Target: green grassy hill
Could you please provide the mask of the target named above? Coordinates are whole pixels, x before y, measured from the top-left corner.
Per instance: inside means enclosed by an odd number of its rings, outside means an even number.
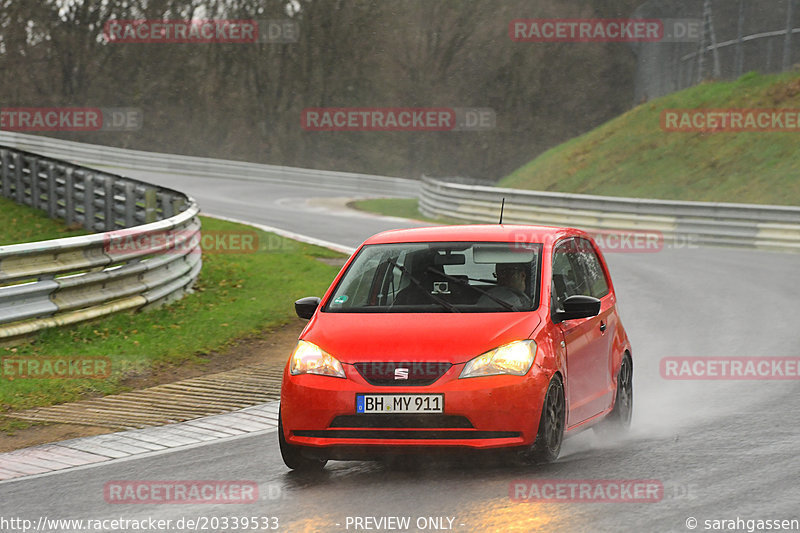
[[[602,195],[704,201],[800,205],[800,132],[692,133],[662,131],[661,112],[667,109],[719,108],[800,109],[800,71],[766,76],[750,73],[736,81],[707,83],[648,102],[582,136],[551,149],[500,181],[499,186],[517,188]]]

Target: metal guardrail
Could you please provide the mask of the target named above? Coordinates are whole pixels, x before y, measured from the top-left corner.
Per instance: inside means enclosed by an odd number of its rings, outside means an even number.
[[[0,144],[14,147],[68,160],[85,165],[93,165],[105,168],[135,169],[222,179],[245,179],[283,183],[290,182],[317,188],[328,186],[345,194],[366,194],[400,198],[417,198],[420,184],[418,180],[353,173],[298,168],[225,160],[123,149],[61,140],[42,136],[0,131]]]
[[[103,233],[44,241],[0,246],[0,342],[7,342],[46,328],[79,322],[121,311],[151,307],[180,298],[196,280],[202,265],[197,204],[181,192],[0,145],[0,194],[21,204],[46,211],[50,217],[63,219],[68,225],[79,225],[90,231]],[[160,246],[140,244],[159,242]]]
[[[800,251],[800,207],[655,200],[518,190],[445,181],[425,177],[420,194],[420,211],[427,216],[444,216],[458,220],[496,223],[498,219],[502,199],[506,198],[504,222],[511,223],[572,226],[591,231],[645,231],[658,232],[666,242],[753,248],[781,251]]]

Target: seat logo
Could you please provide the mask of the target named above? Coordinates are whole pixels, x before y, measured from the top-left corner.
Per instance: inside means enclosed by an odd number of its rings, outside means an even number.
[[[408,378],[409,373],[409,369],[407,368],[396,368],[394,371],[394,379],[397,380],[407,380]]]

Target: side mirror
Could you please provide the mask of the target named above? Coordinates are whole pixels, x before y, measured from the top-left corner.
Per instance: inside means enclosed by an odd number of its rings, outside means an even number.
[[[596,316],[599,314],[601,307],[601,301],[593,297],[582,295],[573,295],[564,300],[563,305],[563,311],[559,311],[555,315],[558,321],[585,318]]]
[[[304,319],[311,319],[320,304],[321,299],[317,297],[306,297],[295,301],[295,309],[297,316]]]

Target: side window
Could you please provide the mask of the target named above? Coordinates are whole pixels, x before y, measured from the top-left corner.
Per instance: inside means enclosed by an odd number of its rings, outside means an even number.
[[[562,303],[567,297],[575,295],[590,295],[590,288],[583,269],[579,261],[579,250],[575,239],[569,239],[558,244],[554,250],[552,272],[552,293],[551,310],[562,309]]]
[[[589,295],[599,299],[605,296],[609,293],[608,282],[598,256],[591,243],[585,239],[577,239],[579,250],[578,257],[587,279],[587,285],[589,289]]]

